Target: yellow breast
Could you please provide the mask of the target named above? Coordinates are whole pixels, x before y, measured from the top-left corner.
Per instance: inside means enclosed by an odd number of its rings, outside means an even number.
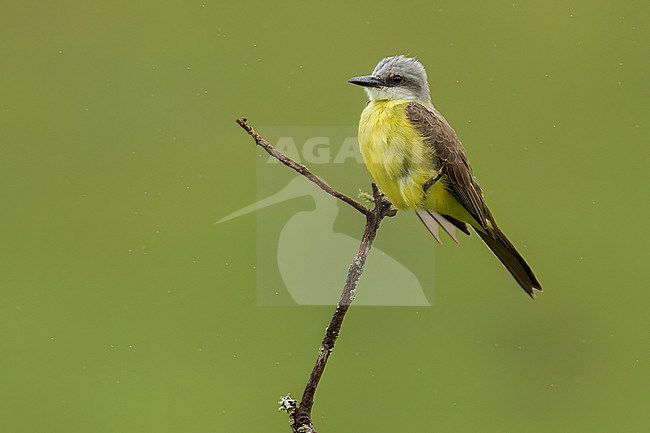
[[[420,133],[415,129],[406,115],[406,108],[410,101],[402,100],[369,101],[361,116],[358,136],[361,154],[368,169],[377,184],[397,208],[408,208],[415,209],[424,207],[423,184],[435,174],[433,163],[432,149],[426,145]],[[429,196],[438,189],[438,184],[428,192]]]

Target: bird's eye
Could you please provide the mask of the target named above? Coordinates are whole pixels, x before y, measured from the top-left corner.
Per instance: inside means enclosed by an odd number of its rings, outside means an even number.
[[[398,84],[402,82],[403,81],[403,77],[400,75],[394,75],[392,78],[392,82],[396,84]]]

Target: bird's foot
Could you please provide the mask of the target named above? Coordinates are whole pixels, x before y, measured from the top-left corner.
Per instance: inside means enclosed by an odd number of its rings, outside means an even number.
[[[426,194],[429,189],[442,177],[442,173],[444,168],[444,163],[443,163],[440,168],[433,177],[432,177],[423,184],[423,192]]]
[[[372,200],[375,204],[376,208],[379,207],[381,211],[384,216],[392,217],[397,214],[397,210],[389,199],[374,182],[371,185],[373,192],[372,196]]]

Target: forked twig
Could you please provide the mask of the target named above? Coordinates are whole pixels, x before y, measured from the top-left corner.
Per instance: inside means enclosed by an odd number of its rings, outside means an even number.
[[[314,366],[308,380],[299,405],[289,396],[283,397],[280,401],[280,409],[288,412],[290,419],[290,424],[294,433],[317,433],[313,425],[311,413],[316,390],[340,332],[342,324],[349,307],[354,299],[357,283],[364,269],[366,259],[383,218],[393,216],[397,213],[386,196],[382,194],[373,182],[372,186],[374,206],[371,210],[356,201],[332,188],[303,165],[299,164],[273,147],[248,124],[246,118],[239,118],[236,122],[251,135],[257,144],[265,149],[269,154],[315,183],[327,193],[343,201],[356,209],[366,216],[366,222],[359,248],[349,268],[341,296],[324,337]]]

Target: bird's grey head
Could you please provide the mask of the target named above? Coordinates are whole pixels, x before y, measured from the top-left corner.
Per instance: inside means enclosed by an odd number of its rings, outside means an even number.
[[[430,102],[430,93],[425,69],[421,63],[414,58],[409,58],[399,54],[398,56],[388,57],[380,61],[375,68],[372,75],[355,77],[348,80],[351,83],[364,87],[368,95],[371,100],[414,100]]]

